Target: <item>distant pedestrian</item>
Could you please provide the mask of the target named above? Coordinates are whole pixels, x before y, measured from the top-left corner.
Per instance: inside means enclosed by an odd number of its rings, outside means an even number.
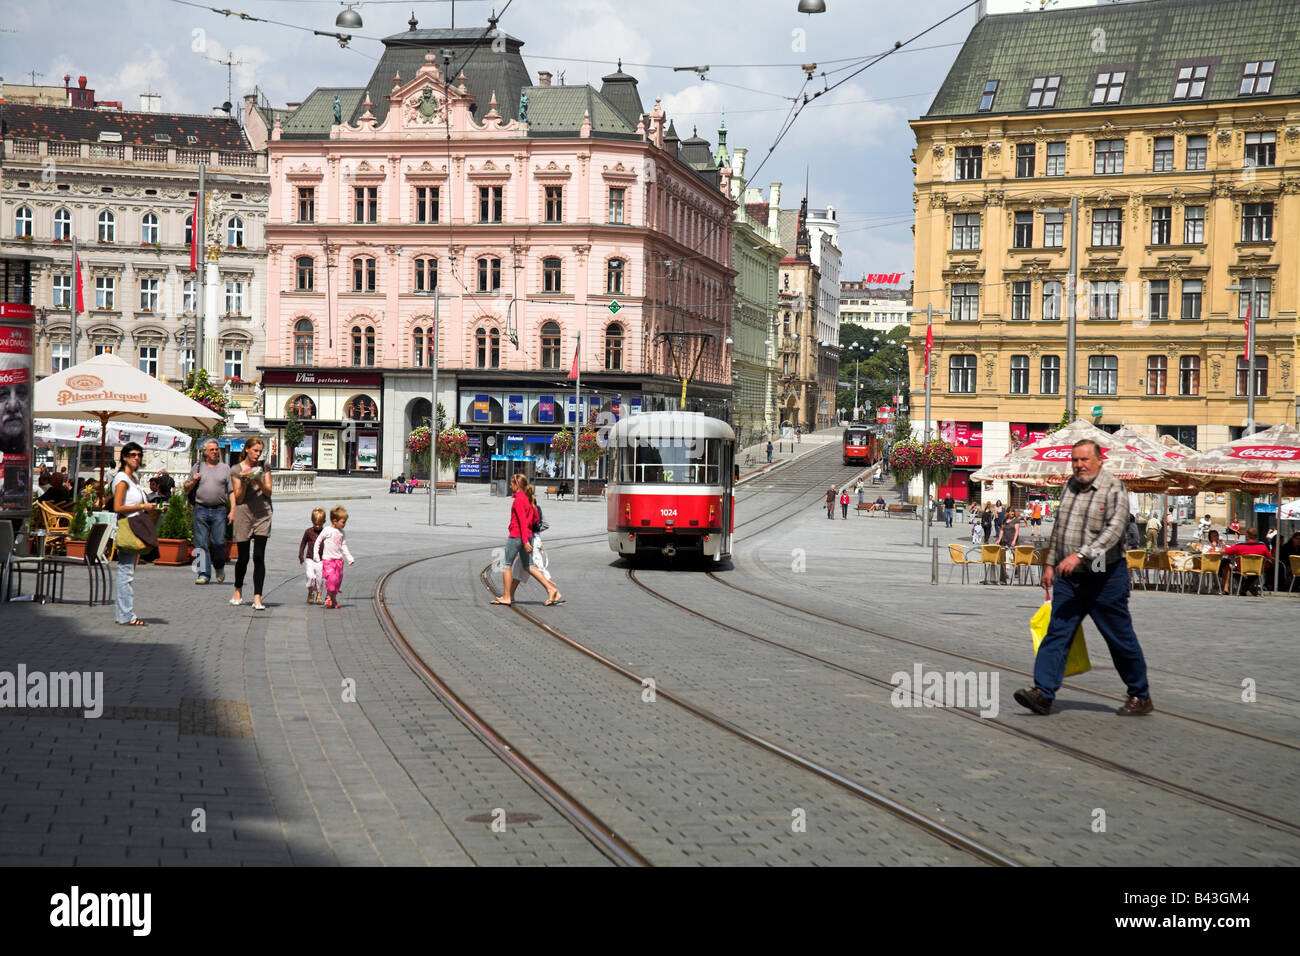
[[[1171,548],[1177,547],[1178,541],[1178,521],[1174,508],[1170,506],[1165,518],[1167,546]]]
[[[175,482],[165,467],[160,468],[156,476],[159,491],[165,500],[170,500],[175,488]]]
[[[307,604],[322,604],[324,597],[322,562],[316,558],[315,545],[324,528],[326,517],[325,509],[317,507],[311,513],[312,525],[304,531],[299,547],[298,558],[304,568],[307,590]]]
[[[842,491],[839,498],[842,511],[842,517],[845,521],[847,518],[848,509],[850,502],[850,496],[846,485],[846,487]]]
[[[203,443],[202,460],[196,463],[183,487],[193,502],[193,543],[197,555],[202,555],[196,561],[196,584],[206,585],[214,572],[217,583],[224,583],[225,577],[227,525],[235,509],[234,485],[230,466],[220,460],[221,450],[217,440],[209,438]]]
[[[1229,526],[1229,539],[1235,543],[1240,540],[1240,522],[1234,517]]]
[[[159,506],[147,501],[145,493],[134,476],[143,462],[143,447],[137,443],[129,442],[121,449],[120,470],[112,481],[113,497],[113,510],[120,518],[139,513],[157,512]],[[115,618],[118,625],[143,627],[148,626],[146,621],[136,616],[133,609],[133,579],[139,556],[137,552],[119,549],[117,553],[116,597]]]
[[[856,485],[857,503],[860,505],[864,504],[865,486],[863,479],[859,478]]]
[[[984,507],[981,513],[980,518],[983,540],[987,542],[993,542],[994,511],[991,503],[985,503]]]
[[[1148,550],[1155,550],[1158,546],[1162,528],[1162,522],[1159,514],[1157,510],[1153,509],[1150,513],[1149,517],[1146,523],[1146,538]]]
[[[317,538],[315,546],[315,557],[321,564],[321,571],[326,594],[324,607],[335,609],[340,608],[339,597],[343,574],[343,561],[345,557],[349,565],[356,564],[346,544],[344,531],[348,518],[348,512],[341,505],[330,510],[331,527],[322,531]]]
[[[266,445],[261,437],[246,440],[243,458],[231,471],[234,488],[233,536],[238,548],[234,592],[230,604],[237,606],[242,604],[242,592],[250,556],[253,564],[254,610],[267,610],[261,601],[265,579],[265,550],[271,529],[272,511],[272,477],[268,464],[262,457]]]
[[[1038,501],[1034,501],[1031,506],[1030,511],[1030,522],[1031,526],[1036,528],[1041,526],[1042,516],[1043,512],[1042,503]]]
[[[802,424],[796,426],[795,430],[797,443],[801,443],[802,429]]]
[[[1000,500],[995,503],[994,517],[993,521],[995,535],[1000,538],[1001,534],[1001,529],[1006,517],[1006,510]]]
[[[950,528],[953,526],[955,501],[951,494],[946,494],[943,500],[945,527]]]
[[[1208,513],[1198,522],[1197,539],[1203,542],[1208,540],[1208,536],[1213,524],[1211,517]]]
[[[837,495],[836,487],[832,484],[825,496],[825,502],[828,515],[828,519],[833,520],[834,505]]]
[[[502,595],[490,602],[495,605],[510,606],[514,601],[520,580],[513,575],[514,560],[519,560],[523,571],[529,573],[545,587],[548,595],[546,606],[557,604],[564,598],[554,583],[532,565],[531,559],[533,548],[532,542],[539,519],[539,513],[535,503],[535,493],[524,475],[516,473],[510,479],[510,488],[513,494],[504,563]]]
[[[769,440],[766,445],[766,461],[770,464],[773,460],[773,453],[774,449],[772,441]]]
[[[997,543],[1009,552],[1013,550],[1018,544],[1020,521],[1014,509],[1008,509],[1000,530]],[[1003,564],[1001,570],[1001,579],[1003,583],[1007,583],[1007,566]]]
[[[1058,516],[1047,545],[1042,585],[1052,603],[1051,621],[1034,660],[1034,686],[1015,691],[1015,701],[1038,715],[1049,715],[1061,683],[1074,634],[1084,615],[1090,616],[1108,646],[1115,665],[1127,688],[1127,701],[1115,712],[1122,716],[1138,716],[1153,712],[1144,656],[1133,628],[1129,607],[1130,588],[1122,541],[1128,517],[1128,492],[1117,476],[1103,471],[1100,448],[1091,440],[1082,440],[1072,447],[1072,477],[1062,491]]]
[[[1125,536],[1126,546],[1131,550],[1137,550],[1141,548],[1141,534],[1137,522],[1136,517],[1130,514],[1128,520]]]

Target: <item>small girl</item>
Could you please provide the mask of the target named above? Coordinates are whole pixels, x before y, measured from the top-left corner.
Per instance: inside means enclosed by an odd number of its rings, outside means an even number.
[[[344,538],[344,528],[348,519],[348,514],[345,508],[338,506],[330,511],[331,528],[322,531],[317,538],[315,549],[316,558],[321,561],[324,584],[327,594],[324,604],[325,608],[339,609],[338,592],[340,591],[343,571],[343,558],[346,558],[349,565],[355,564]]]
[[[321,562],[315,558],[315,548],[317,540],[323,530],[326,514],[323,508],[315,508],[311,513],[312,526],[304,531],[300,544],[298,556],[300,564],[304,565],[308,595],[307,604],[322,604],[324,597],[322,567]]]

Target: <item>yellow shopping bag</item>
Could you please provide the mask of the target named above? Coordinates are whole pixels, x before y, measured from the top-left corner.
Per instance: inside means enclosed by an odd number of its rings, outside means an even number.
[[[1087,672],[1092,669],[1081,624],[1074,635],[1067,658],[1064,675],[1068,677]],[[1035,655],[1047,633],[1051,617],[1051,600],[1044,603],[1031,619],[1031,632]]]

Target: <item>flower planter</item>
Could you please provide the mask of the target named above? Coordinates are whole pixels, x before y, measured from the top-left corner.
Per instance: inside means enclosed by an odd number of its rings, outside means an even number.
[[[66,553],[67,557],[80,560],[84,558],[86,545],[86,539],[74,540],[70,538],[66,540]]]
[[[226,545],[226,553],[227,563],[231,563],[237,561],[238,557],[238,544],[232,540],[227,540]]]
[[[166,539],[160,538],[158,544],[159,555],[154,564],[160,566],[181,566],[189,563],[187,557],[189,542],[185,539]]]

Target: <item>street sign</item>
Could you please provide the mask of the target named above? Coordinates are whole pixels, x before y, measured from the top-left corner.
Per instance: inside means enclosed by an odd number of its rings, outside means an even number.
[[[613,314],[617,314],[622,308],[620,304],[615,299],[609,303],[608,307],[609,311]]]
[[[1091,417],[1098,418],[1102,417],[1103,407],[1100,405],[1093,405],[1091,411]]]

